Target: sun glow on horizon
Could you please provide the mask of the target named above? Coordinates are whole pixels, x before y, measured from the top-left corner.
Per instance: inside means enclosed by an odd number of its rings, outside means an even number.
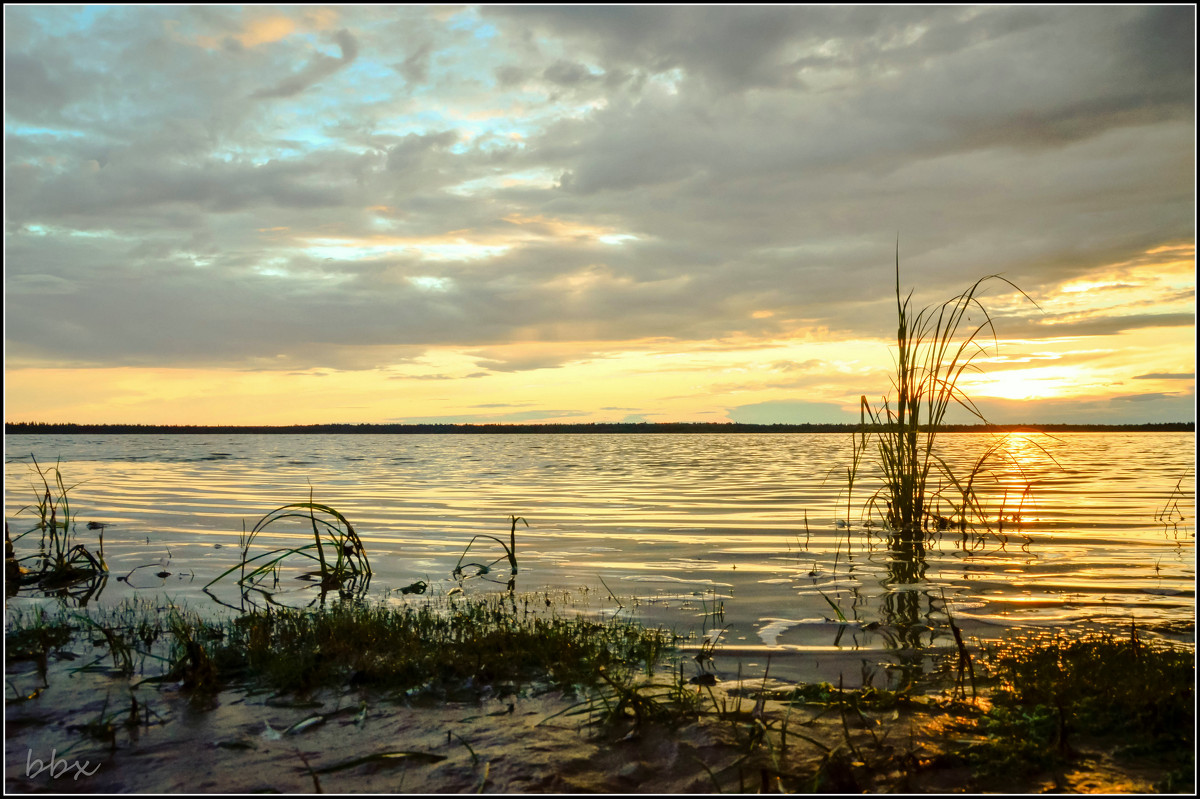
[[[979,375],[964,375],[959,382],[959,387],[970,397],[978,396],[1012,400],[1029,400],[1063,398],[1078,393],[1079,369],[1055,366],[1015,370]]]

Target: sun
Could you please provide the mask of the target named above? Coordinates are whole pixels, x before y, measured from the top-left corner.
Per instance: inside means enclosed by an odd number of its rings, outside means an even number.
[[[1061,397],[1071,393],[1070,389],[1074,379],[1061,367],[1014,370],[973,375],[963,375],[958,384],[970,397],[986,397],[1013,400],[1034,400]]]

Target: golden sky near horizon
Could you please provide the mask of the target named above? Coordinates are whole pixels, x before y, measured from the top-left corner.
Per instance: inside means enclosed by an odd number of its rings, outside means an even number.
[[[890,391],[897,233],[902,285],[918,307],[946,300],[990,273],[1013,282],[987,281],[980,295],[996,329],[961,385],[994,422],[1124,423],[1195,420],[1194,8],[1188,7],[466,7],[6,6],[5,416],[7,421],[173,424],[605,421],[855,422],[861,394],[876,402]]]

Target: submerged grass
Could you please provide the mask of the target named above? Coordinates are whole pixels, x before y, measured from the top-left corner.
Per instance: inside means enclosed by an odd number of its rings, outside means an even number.
[[[353,526],[339,511],[327,505],[314,502],[311,495],[308,502],[290,503],[265,514],[242,539],[242,557],[240,563],[222,573],[207,584],[208,588],[236,572],[240,574],[238,583],[245,591],[258,587],[269,578],[277,585],[285,561],[298,559],[316,568],[300,576],[316,582],[322,590],[337,589],[371,574],[370,563],[364,546]],[[251,556],[250,552],[260,534],[269,527],[287,519],[298,519],[305,523],[313,539],[312,543],[295,547],[279,547]]]

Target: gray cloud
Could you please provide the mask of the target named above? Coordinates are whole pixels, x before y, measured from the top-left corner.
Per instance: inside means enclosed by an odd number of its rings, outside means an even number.
[[[252,92],[251,97],[268,99],[290,97],[303,92],[339,70],[344,68],[354,61],[358,54],[358,43],[352,34],[345,29],[336,33],[333,37],[341,52],[340,58],[333,58],[319,53],[313,56],[307,64],[294,74],[282,80],[273,87],[261,89]]]
[[[840,406],[835,404],[796,400],[779,400],[736,406],[727,410],[728,419],[733,422],[751,424],[796,423],[817,423],[850,424],[858,421],[857,415],[846,412]]]
[[[405,58],[403,62],[396,68],[409,84],[419,84],[428,81],[432,49],[432,45],[427,42],[417,48]]]
[[[531,410],[505,413],[490,413],[479,414],[469,413],[434,416],[396,417],[388,420],[389,422],[407,424],[491,424],[514,423],[549,420],[563,420],[589,416],[589,411],[569,410]]]

